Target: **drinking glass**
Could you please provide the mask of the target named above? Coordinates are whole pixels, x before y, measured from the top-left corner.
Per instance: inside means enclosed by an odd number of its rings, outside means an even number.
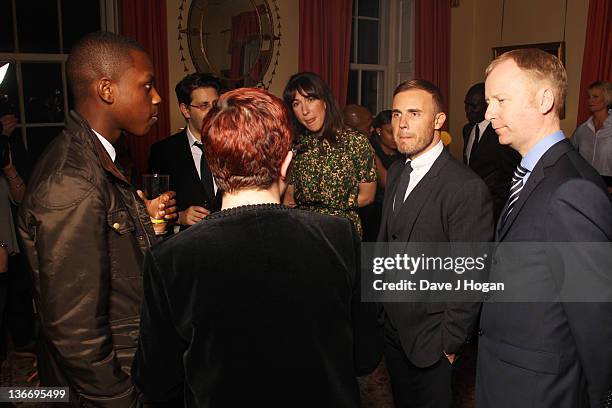
[[[169,184],[170,176],[162,174],[143,174],[143,190],[145,197],[149,200],[155,199],[165,192],[169,191]],[[156,235],[162,235],[166,233],[166,221],[163,216],[159,217],[151,218]]]

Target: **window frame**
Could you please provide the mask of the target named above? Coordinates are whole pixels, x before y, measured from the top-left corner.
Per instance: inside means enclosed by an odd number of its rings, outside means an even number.
[[[0,52],[0,61],[14,64],[15,72],[18,103],[20,112],[16,129],[19,129],[24,144],[28,149],[27,129],[49,127],[61,127],[65,126],[65,120],[69,111],[67,79],[65,65],[69,54],[63,52],[63,32],[61,8],[61,0],[55,0],[58,11],[58,32],[60,53],[26,53],[20,52],[18,39],[17,16],[17,0],[10,0],[12,8],[12,25],[14,46],[15,52]],[[61,66],[61,74],[64,110],[64,121],[60,122],[46,122],[28,123],[26,119],[25,100],[23,82],[22,63],[59,63]],[[118,0],[100,0],[100,29],[107,31],[114,32],[118,32]]]
[[[357,61],[359,57],[358,53],[359,47],[359,20],[374,21],[378,21],[379,43],[379,47],[378,64],[367,64],[354,62],[350,62],[349,71],[357,71],[357,99],[355,103],[362,106],[362,77],[364,71],[375,72],[379,75],[379,85],[377,89],[376,107],[379,112],[384,105],[386,93],[386,86],[388,75],[388,38],[389,32],[383,28],[387,26],[389,15],[389,4],[390,0],[379,0],[379,17],[375,17],[359,16],[359,0],[354,0],[354,5],[351,17],[352,21],[351,30],[351,39],[355,56],[354,60]],[[348,59],[353,61],[353,54]],[[373,112],[374,115],[378,112]]]

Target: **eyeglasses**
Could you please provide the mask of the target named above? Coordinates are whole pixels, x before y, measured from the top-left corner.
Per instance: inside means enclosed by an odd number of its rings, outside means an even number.
[[[193,105],[189,104],[188,106],[195,108],[201,111],[206,111],[213,107],[216,104],[217,100],[210,102],[205,102],[199,105]]]

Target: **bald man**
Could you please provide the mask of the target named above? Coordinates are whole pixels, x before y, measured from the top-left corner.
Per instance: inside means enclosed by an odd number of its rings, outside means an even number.
[[[349,127],[362,132],[369,136],[372,130],[373,115],[366,107],[359,105],[353,104],[345,106],[342,112],[344,124]]]
[[[32,272],[40,326],[38,373],[42,386],[68,386],[71,406],[124,407],[134,406],[138,397],[129,374],[138,339],[140,306],[142,297],[142,270],[143,254],[156,240],[150,217],[176,218],[172,193],[166,193],[152,201],[143,201],[115,164],[116,152],[113,146],[124,130],[137,135],[145,134],[155,124],[161,99],[155,88],[153,68],[149,57],[134,40],[110,33],[99,32],[88,35],[75,44],[66,64],[68,79],[75,103],[75,110],[70,112],[64,130],[52,143],[40,160],[31,178],[19,217],[19,230]]]

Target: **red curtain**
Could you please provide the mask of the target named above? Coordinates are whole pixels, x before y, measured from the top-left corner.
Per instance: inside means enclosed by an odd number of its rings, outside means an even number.
[[[170,135],[170,125],[169,106],[174,102],[169,100],[168,50],[166,0],[132,0],[118,2],[120,9],[120,33],[135,39],[141,44],[151,57],[155,73],[155,86],[162,99],[160,106],[157,124],[144,136],[128,135],[127,141],[135,166],[136,176],[135,180],[140,180],[139,175],[146,172],[150,145]]]
[[[231,60],[231,78],[238,78],[242,76],[243,69],[243,53],[244,47],[248,42],[259,39],[260,22],[258,12],[252,11],[250,12],[244,12],[232,17],[232,22],[230,46]],[[260,59],[252,68],[250,74],[252,78],[258,78],[262,68]],[[265,12],[265,8],[260,8],[260,12]]]
[[[448,108],[450,73],[450,33],[451,13],[450,2],[446,0],[416,0],[415,7],[415,78],[427,80],[438,86],[444,96],[444,112],[449,113]],[[445,124],[449,123],[448,117]]]
[[[300,0],[300,18],[299,71],[309,71],[319,74],[330,87],[340,106],[343,107],[346,103],[350,59],[351,25],[353,0]]]
[[[587,104],[587,90],[589,85],[597,80],[608,81],[612,81],[612,2],[609,0],[590,0],[589,7],[581,78],[577,121],[577,125],[583,123],[590,115]]]

